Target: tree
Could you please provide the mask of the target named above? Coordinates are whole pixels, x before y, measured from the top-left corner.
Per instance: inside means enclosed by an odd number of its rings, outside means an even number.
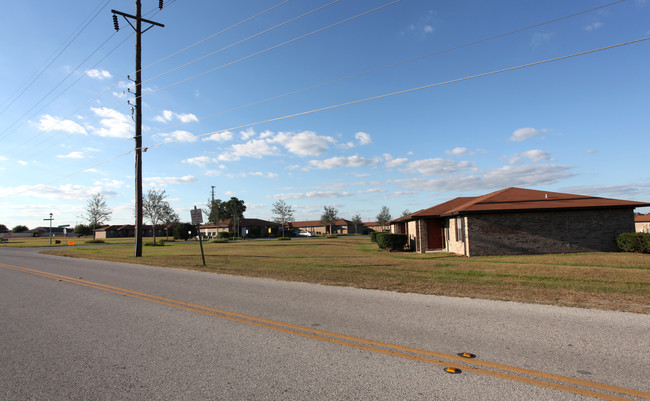
[[[96,229],[104,224],[105,222],[110,221],[111,211],[105,203],[103,196],[99,193],[93,195],[88,199],[85,213],[81,217],[88,222],[93,231],[93,238],[96,239]]]
[[[402,211],[401,217],[407,216],[407,215],[411,214],[411,211],[408,209],[406,209]]]
[[[278,216],[274,218],[274,222],[282,225],[282,230],[283,238],[285,235],[285,223],[294,221],[293,214],[294,210],[292,206],[288,205],[282,200],[277,200],[273,205],[272,213]]]
[[[153,238],[154,246],[156,243],[156,225],[171,220],[178,219],[178,217],[171,206],[166,200],[167,196],[165,190],[149,190],[143,200],[143,217],[147,219],[151,222],[153,230]]]
[[[18,225],[14,227],[13,227],[11,231],[13,233],[21,233],[29,230],[27,226],[22,225]]]
[[[329,233],[332,234],[334,222],[338,219],[338,210],[333,206],[324,206],[324,212],[321,216],[320,223],[329,227]]]
[[[9,231],[9,229],[5,226],[7,225],[1,224],[0,225],[0,233],[8,233]]]
[[[361,216],[358,214],[357,214],[353,216],[350,221],[353,224],[354,228],[354,233],[357,234],[358,232],[358,227],[362,222]]]
[[[87,236],[93,234],[93,231],[91,227],[87,225],[81,224],[77,224],[74,228],[73,232],[79,236]]]
[[[225,210],[226,208],[228,218],[230,218],[236,233],[239,237],[239,222],[243,217],[243,213],[247,210],[243,200],[239,200],[239,199],[235,197],[230,197],[232,198],[225,203]]]
[[[383,205],[380,211],[380,212],[376,217],[377,222],[382,228],[387,225],[387,224],[391,219],[391,215],[388,207],[384,206]]]
[[[208,209],[203,211],[209,223],[215,224],[228,218],[228,214],[226,208],[226,203],[219,199],[213,200],[208,200]]]
[[[195,226],[189,223],[179,223],[174,230],[174,239],[182,239],[186,241],[193,235],[196,235],[196,230]]]

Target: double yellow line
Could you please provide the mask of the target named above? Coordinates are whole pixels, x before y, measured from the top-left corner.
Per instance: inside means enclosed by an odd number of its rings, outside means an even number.
[[[650,399],[650,393],[579,379],[476,359],[472,359],[450,354],[446,354],[330,332],[238,313],[172,299],[85,280],[80,277],[76,278],[22,267],[0,263],[0,267],[65,282],[97,289],[211,316],[334,344],[446,367],[458,367],[465,371],[563,391],[605,400],[631,400],[615,394]]]

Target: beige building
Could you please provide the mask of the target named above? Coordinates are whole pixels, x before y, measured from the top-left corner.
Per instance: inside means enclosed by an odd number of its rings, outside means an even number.
[[[635,215],[635,231],[637,232],[650,233],[650,215]]]

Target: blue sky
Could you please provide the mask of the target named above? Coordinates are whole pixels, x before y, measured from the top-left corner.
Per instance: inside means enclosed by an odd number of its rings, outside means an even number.
[[[563,57],[650,37],[650,2],[496,0],[453,2],[425,1],[314,0],[166,1],[162,11],[155,0],[142,0],[145,17],[164,24],[143,34],[143,145],[149,149],[143,154],[144,190],[164,188],[172,205],[183,220],[190,220],[189,208],[205,206],[214,185],[216,199],[242,198],[248,207],[245,217],[272,219],[271,204],[280,198],[294,207],[296,220],[319,220],[324,205],[335,206],[344,219],[359,213],[364,221],[373,221],[384,204],[397,217],[460,196],[480,195],[511,186],[650,202],[650,182],[647,147],[650,128],[650,40],[567,58]],[[119,0],[47,2],[28,0],[4,4],[0,46],[0,142],[0,225],[38,227],[53,212],[56,225],[81,223],[86,202],[94,193],[102,193],[113,212],[111,224],[133,223],[134,176],[133,129],[128,76],[134,77],[134,35],[126,20],[119,18],[120,32],[114,32],[110,9],[135,14],[135,1]],[[495,73],[502,70],[557,58],[561,60]]]

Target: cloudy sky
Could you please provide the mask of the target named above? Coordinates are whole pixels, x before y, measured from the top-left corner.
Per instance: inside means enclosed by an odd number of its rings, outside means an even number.
[[[271,204],[280,198],[296,208],[295,219],[319,219],[325,205],[336,207],[345,219],[359,213],[364,221],[372,221],[385,204],[396,218],[405,210],[416,211],[458,196],[479,195],[512,186],[650,202],[648,142],[650,131],[650,40],[641,40],[650,36],[650,1],[475,0],[446,2],[418,0],[270,0],[206,1],[166,0],[162,11],[155,0],[142,0],[144,17],[164,24],[143,34],[143,190],[164,189],[180,217],[189,221],[191,207],[204,207],[214,185],[216,198],[239,197],[248,205],[245,217],[271,219]],[[0,225],[38,227],[53,212],[55,225],[80,223],[87,199],[100,192],[114,212],[110,224],[133,223],[134,175],[134,123],[132,117],[135,37],[127,21],[120,17],[118,33],[113,28],[111,9],[135,14],[134,0],[73,0],[62,2],[27,0],[4,3],[0,47]]]

